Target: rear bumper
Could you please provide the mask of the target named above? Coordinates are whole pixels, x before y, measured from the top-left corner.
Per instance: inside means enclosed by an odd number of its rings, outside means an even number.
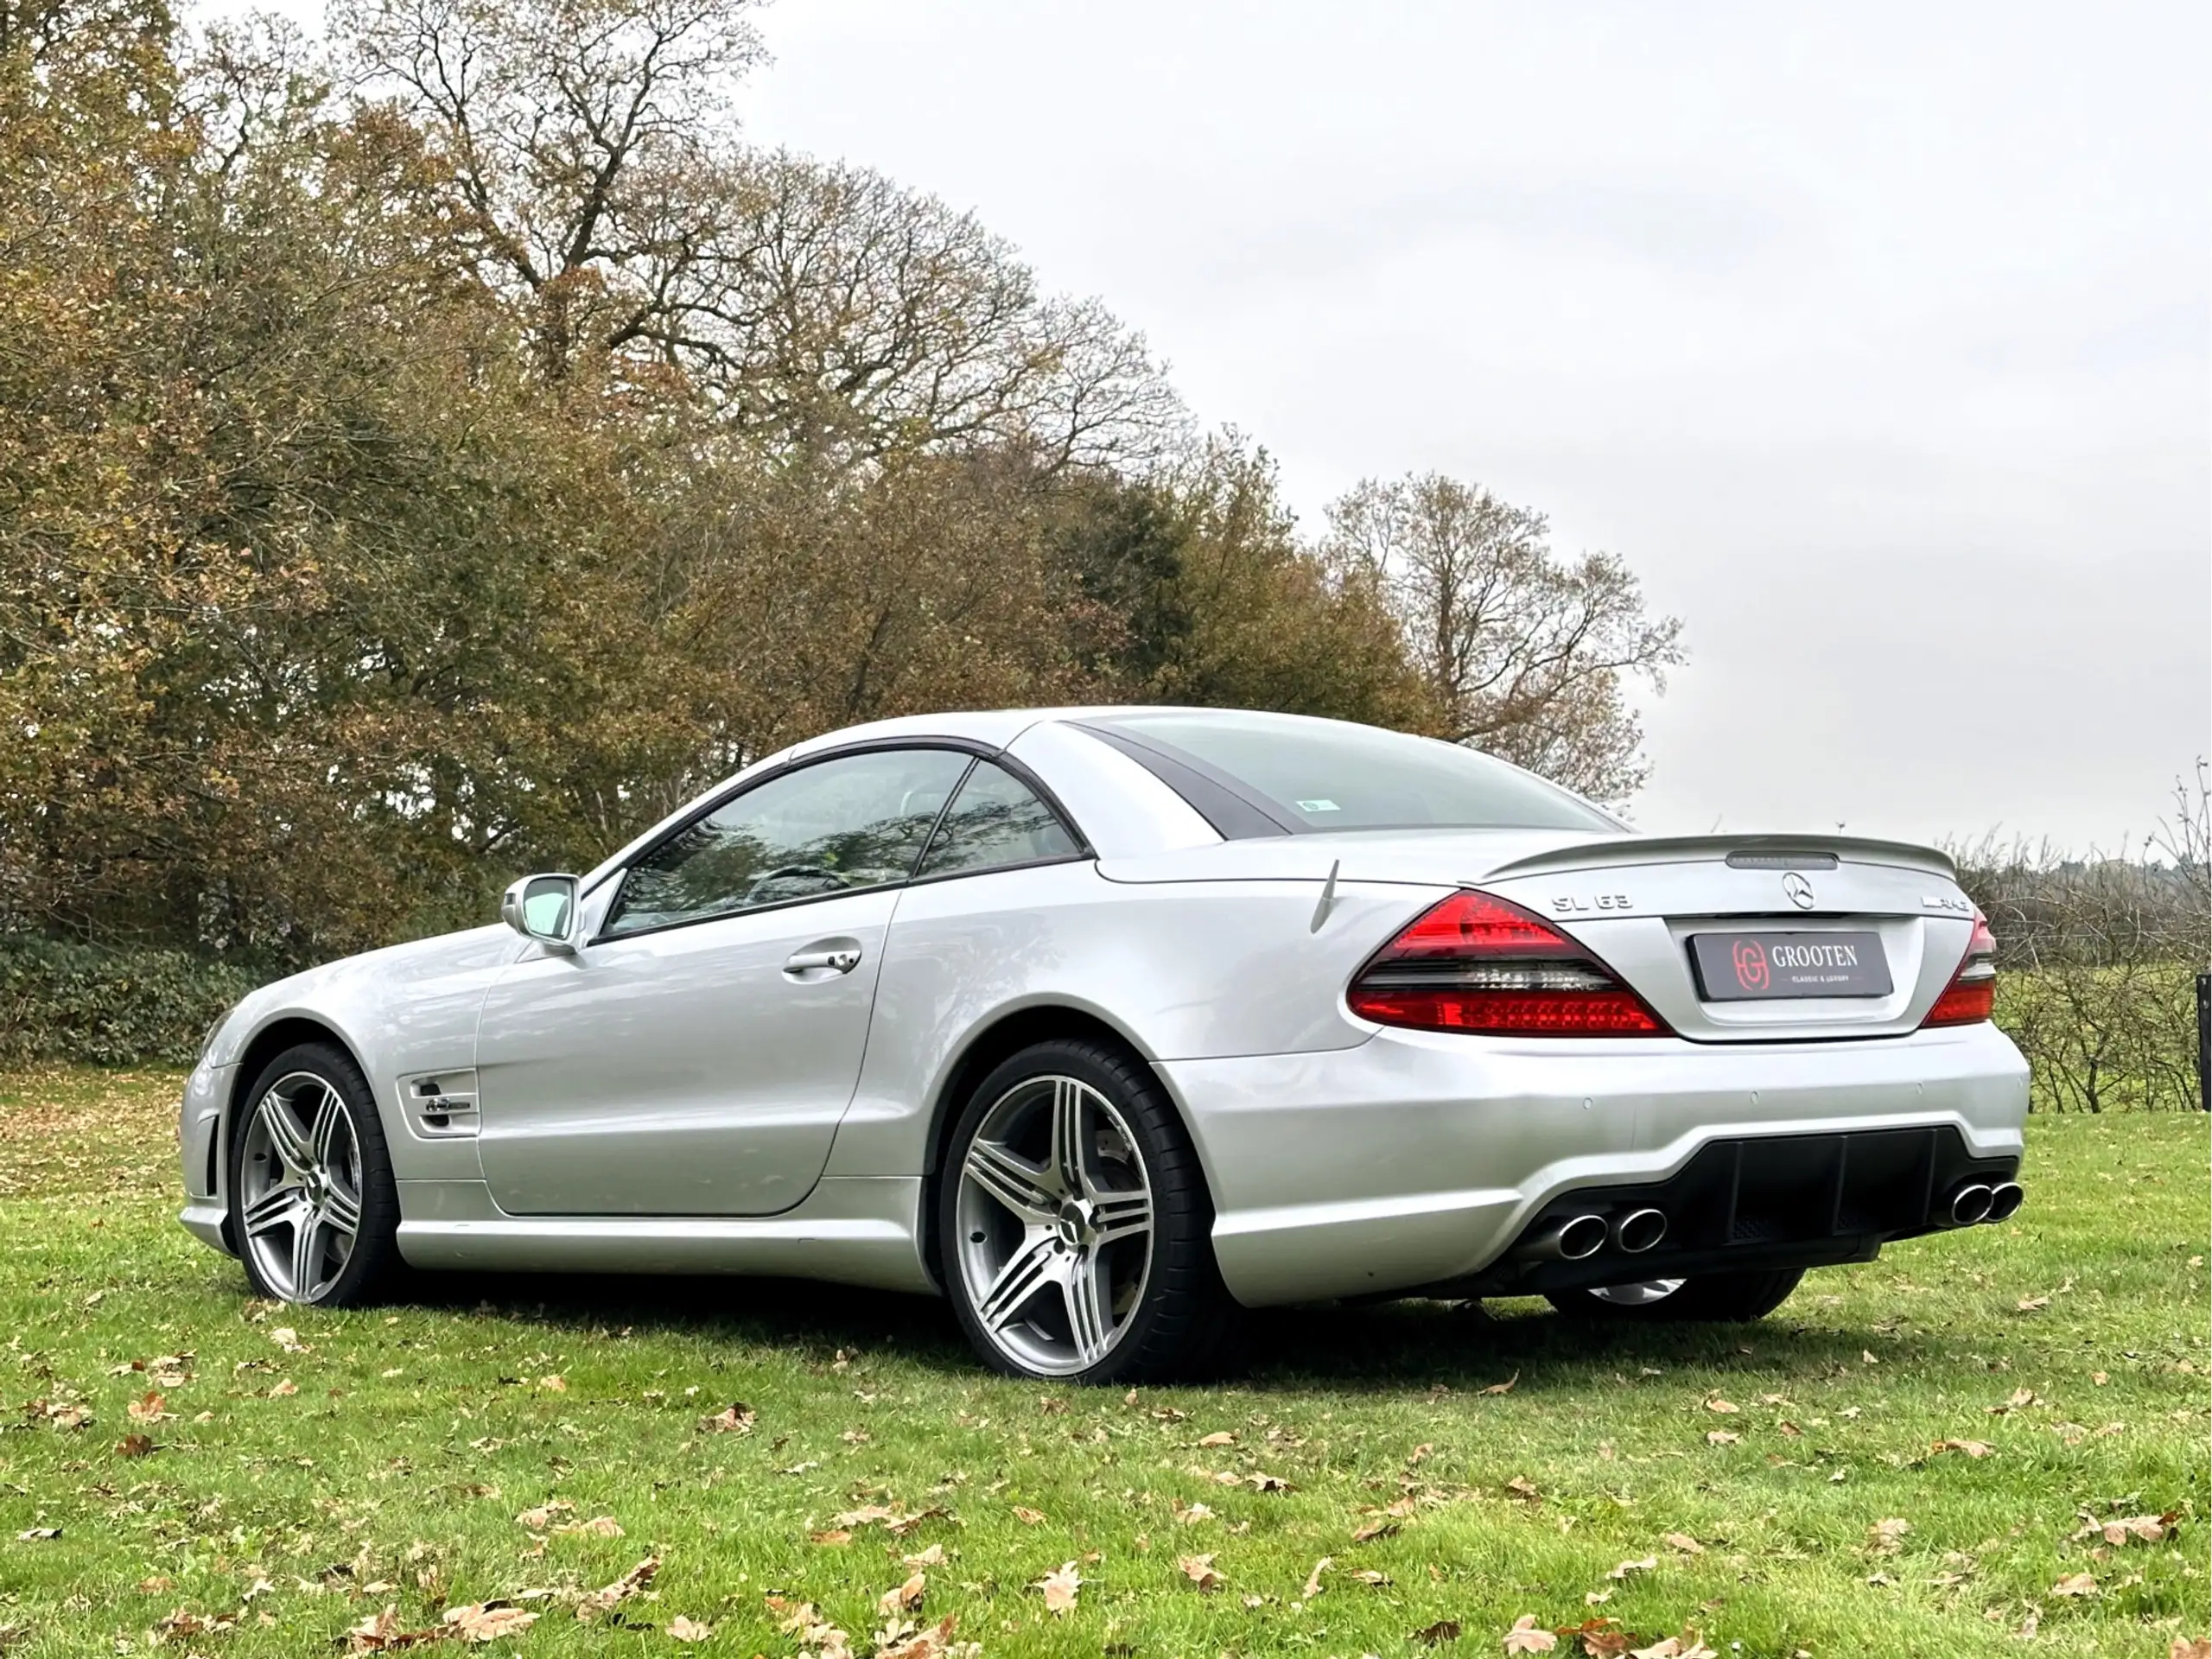
[[[1986,1025],[1852,1042],[1703,1045],[1677,1039],[1500,1039],[1388,1030],[1355,1049],[1292,1055],[1162,1063],[1158,1069],[1185,1111],[1215,1198],[1215,1249],[1229,1290],[1249,1306],[1380,1293],[1472,1280],[1495,1266],[1549,1204],[1572,1191],[1664,1184],[1717,1141],[1836,1135],[1913,1128],[1953,1131],[1964,1160],[2017,1167],[2027,1104],[2027,1067],[2007,1038]],[[1872,1246],[1829,1244],[1830,1259],[1856,1259]]]

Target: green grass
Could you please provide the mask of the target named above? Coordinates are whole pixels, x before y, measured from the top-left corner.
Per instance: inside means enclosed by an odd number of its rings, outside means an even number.
[[[1902,1244],[1874,1265],[1819,1273],[1762,1325],[1681,1331],[1580,1329],[1532,1303],[1492,1304],[1490,1318],[1430,1303],[1268,1318],[1251,1374],[1221,1389],[1095,1392],[1008,1384],[978,1371],[940,1306],[861,1293],[738,1281],[427,1280],[399,1306],[332,1315],[250,1301],[238,1266],[192,1243],[175,1224],[168,1074],[55,1071],[0,1077],[0,1643],[11,1659],[136,1652],[285,1656],[339,1651],[343,1632],[391,1605],[403,1628],[433,1626],[448,1606],[516,1597],[539,1618],[494,1652],[676,1654],[675,1618],[713,1624],[702,1654],[795,1654],[764,1598],[811,1600],[867,1653],[905,1556],[938,1546],[920,1615],[995,1655],[1492,1654],[1518,1615],[1553,1627],[1607,1616],[1643,1640],[1693,1627],[1722,1656],[2154,1654],[2208,1626],[2207,1135],[2202,1118],[2037,1119],[2031,1130],[2028,1209],[2011,1225]],[[651,1591],[586,1624],[575,1600],[654,1554],[662,1563]],[[2178,1535],[2158,1543],[2075,1541],[2083,1521],[2176,1512]],[[928,1516],[899,1538],[864,1526],[843,1546],[809,1539],[868,1504]],[[532,1531],[516,1516],[558,1499],[567,1522],[612,1516],[624,1535]],[[1033,1584],[1071,1560],[1084,1580],[1074,1611],[1053,1617]],[[751,1433],[701,1432],[700,1420],[741,1400],[758,1415]],[[1224,1581],[1205,1593],[1178,1567],[1203,1553]],[[140,1425],[126,1409],[153,1389],[173,1416]],[[156,1630],[180,1608],[229,1630]],[[183,1354],[166,1384],[130,1365]],[[1986,1442],[1987,1456],[1930,1449],[1944,1440]],[[1457,1623],[1433,1649],[1412,1633]],[[2053,1592],[2087,1573],[2093,1594]]]

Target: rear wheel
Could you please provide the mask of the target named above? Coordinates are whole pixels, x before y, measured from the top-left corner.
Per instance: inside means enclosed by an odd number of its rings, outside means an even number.
[[[939,1260],[957,1319],[982,1357],[1007,1375],[1093,1383],[1125,1382],[1205,1371],[1221,1362],[1236,1320],[1211,1253],[1211,1205],[1195,1154],[1171,1103],[1147,1066],[1097,1042],[1065,1040],[1034,1045],[1001,1065],[976,1089],[955,1127],[938,1194]]]
[[[276,1057],[254,1080],[232,1139],[229,1194],[233,1236],[251,1282],[257,1294],[284,1301],[325,1306],[353,1306],[368,1300],[397,1273],[397,1200],[382,1129],[366,1082],[348,1056],[333,1046],[301,1044]]]
[[[1560,1313],[1580,1318],[1668,1321],[1747,1322],[1765,1317],[1792,1294],[1803,1276],[1801,1268],[1713,1274],[1676,1279],[1658,1279],[1547,1294],[1547,1298]]]

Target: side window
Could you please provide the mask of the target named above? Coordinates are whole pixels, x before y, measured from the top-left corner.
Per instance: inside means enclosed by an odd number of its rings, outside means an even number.
[[[869,752],[810,765],[759,785],[665,842],[631,867],[605,926],[607,934],[618,935],[709,916],[736,913],[777,903],[903,882],[907,879],[932,825],[969,762],[969,755],[948,750],[914,749]]]
[[[1080,850],[1073,836],[1042,800],[1004,768],[980,760],[957,795],[926,854],[917,876],[938,875],[1005,867],[1074,855]]]

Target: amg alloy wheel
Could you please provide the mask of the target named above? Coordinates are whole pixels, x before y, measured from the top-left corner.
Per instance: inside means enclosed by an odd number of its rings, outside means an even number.
[[[233,1141],[231,1190],[232,1234],[256,1289],[279,1300],[313,1305],[344,1305],[361,1300],[396,1256],[396,1202],[381,1131],[358,1073],[345,1057],[315,1044],[289,1051],[264,1069],[246,1101]]]
[[[1227,1301],[1211,1255],[1211,1208],[1188,1139],[1147,1068],[1098,1045],[1052,1042],[1024,1052],[986,1077],[956,1128],[939,1193],[940,1260],[963,1325],[985,1358],[1010,1375],[1103,1382],[1187,1370],[1217,1338]]]

